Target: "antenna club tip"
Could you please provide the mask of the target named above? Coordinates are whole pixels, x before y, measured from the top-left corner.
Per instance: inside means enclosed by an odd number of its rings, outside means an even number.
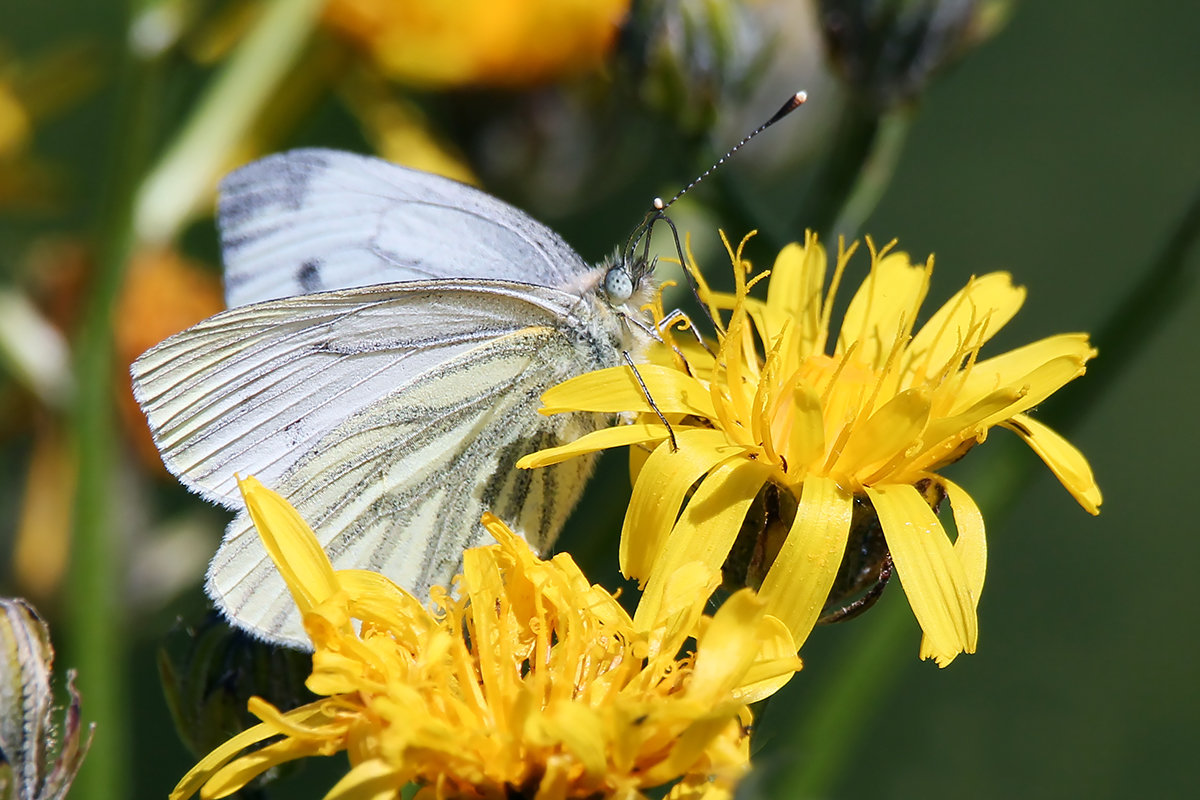
[[[665,204],[661,197],[655,197],[652,202],[653,209],[660,211],[665,208]]]
[[[795,93],[794,97],[794,101],[797,105],[802,104],[806,102],[808,98],[807,91],[801,90]]]

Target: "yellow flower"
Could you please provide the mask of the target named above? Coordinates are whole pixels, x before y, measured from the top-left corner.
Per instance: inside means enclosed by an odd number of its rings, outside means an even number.
[[[461,0],[449,3],[442,0],[331,0],[326,12],[327,23],[366,49],[384,72],[399,80],[432,87],[476,85],[512,87],[539,83],[598,68],[613,45],[630,0]]]
[[[308,686],[321,700],[284,713],[255,697],[249,707],[263,722],[228,741],[196,766],[176,787],[171,798],[226,796],[276,764],[306,756],[347,751],[351,767],[327,798],[396,798],[407,783],[417,782],[420,798],[593,797],[641,798],[642,789],[674,783],[669,798],[726,798],[748,765],[748,704],[772,694],[800,667],[789,633],[748,590],[734,595],[713,618],[701,614],[718,578],[695,563],[676,572],[650,625],[638,628],[609,592],[589,583],[567,555],[543,562],[494,516],[484,520],[499,544],[466,551],[457,597],[435,589],[433,612],[376,572],[334,571],[309,528],[285,501],[250,478],[240,484],[251,516],[302,612],[315,651]],[[679,656],[690,635],[695,637],[694,655]],[[272,737],[283,737],[249,753],[242,750]]]
[[[653,614],[672,571],[697,558],[713,569],[724,563],[755,499],[766,484],[779,488],[796,509],[759,588],[769,610],[803,643],[825,603],[846,549],[856,506],[876,514],[891,558],[924,634],[921,654],[943,665],[977,646],[976,608],[984,581],[986,549],[982,516],[967,492],[934,471],[958,459],[997,425],[1013,430],[1029,444],[1086,510],[1097,514],[1101,498],[1086,460],[1071,444],[1024,413],[1084,371],[1084,363],[1095,354],[1084,334],[1057,335],[981,361],[980,349],[1018,311],[1026,293],[1001,272],[974,278],[913,334],[917,314],[928,289],[933,264],[913,265],[905,253],[871,250],[871,271],[849,304],[836,339],[830,339],[830,321],[835,294],[854,249],[841,247],[827,292],[825,252],[810,233],[804,245],[790,244],[777,257],[765,302],[749,296],[749,264],[729,247],[737,282],[735,295],[712,292],[697,273],[701,296],[719,325],[716,354],[665,335],[669,356],[638,368],[646,387],[643,391],[628,368],[605,369],[566,382],[545,393],[543,414],[571,411],[638,412],[638,420],[523,459],[519,467],[541,466],[598,449],[635,443],[635,483],[621,543],[622,572],[642,580],[646,590],[638,614]],[[952,509],[958,538],[952,543],[926,498],[943,492]],[[647,399],[647,394],[671,423],[678,450]]]

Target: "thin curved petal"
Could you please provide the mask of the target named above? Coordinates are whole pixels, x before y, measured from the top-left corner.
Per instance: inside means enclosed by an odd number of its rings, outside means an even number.
[[[811,351],[818,340],[822,322],[821,317],[827,258],[824,248],[815,241],[815,237],[811,237],[805,244],[790,243],[780,251],[772,268],[767,296],[768,324],[773,327],[772,335],[777,335],[784,319],[796,325],[802,348]]]
[[[689,501],[651,570],[646,589],[639,602],[634,618],[635,630],[650,630],[659,616],[665,580],[676,570],[691,561],[697,561],[714,570],[719,570],[731,548],[751,503],[770,474],[770,468],[756,462],[737,458],[720,463],[701,482]]]
[[[794,673],[802,668],[803,663],[796,654],[799,647],[782,621],[773,616],[768,615],[761,618],[755,639],[758,657],[745,674],[742,684],[734,690],[733,695],[739,702],[750,704],[769,697],[789,681]]]
[[[182,800],[195,794],[217,770],[234,758],[245,748],[278,734],[278,729],[273,726],[260,723],[236,735],[209,753],[189,771],[178,783],[169,796],[170,800]]]
[[[975,652],[978,632],[976,615],[965,570],[939,521],[916,488],[908,485],[890,485],[885,487],[866,487],[866,491],[877,514],[897,572],[915,615],[929,641],[930,651],[942,666],[960,652]]]
[[[400,774],[383,759],[373,758],[361,762],[353,766],[324,797],[323,800],[389,800],[398,796],[399,789],[407,783],[407,779]]]
[[[286,739],[242,756],[217,771],[204,786],[200,796],[205,800],[224,798],[241,789],[252,780],[268,770],[287,762],[315,755],[320,755],[323,743],[319,742]]]
[[[661,443],[646,460],[635,483],[621,534],[619,559],[621,572],[627,577],[638,578],[643,585],[676,520],[680,508],[692,485],[717,464],[740,452],[741,448],[730,446],[724,432],[710,429],[692,429],[677,433],[678,450],[672,450],[668,442]]]
[[[285,581],[302,615],[307,614],[338,591],[339,587],[332,565],[312,530],[295,509],[280,496],[264,487],[255,477],[239,478],[239,485],[250,516],[268,552]]]
[[[982,440],[984,433],[993,426],[1000,424],[1040,403],[1067,383],[1085,373],[1084,362],[1073,356],[1061,356],[1042,364],[1009,384],[991,392],[976,401],[971,407],[953,415],[932,422],[925,434],[926,448],[919,454],[913,456],[904,473],[933,469],[956,451],[960,444],[971,438]]]
[[[654,413],[650,397],[659,411],[665,414],[679,413],[711,418],[715,415],[707,387],[679,370],[655,364],[640,364],[637,370],[646,386],[645,392],[640,386],[632,370],[626,365],[586,373],[552,387],[542,395],[543,408],[538,412],[547,415],[576,411],[588,411],[614,413],[637,412]]]
[[[977,610],[986,576],[987,548],[983,516],[968,493],[955,483],[939,476],[934,477],[945,490],[953,512],[958,535],[954,544],[954,550],[963,566],[972,600]],[[940,666],[947,666],[954,657],[940,657],[934,650],[927,636],[922,636],[920,658],[925,659],[937,659]]]
[[[971,280],[969,284],[958,292],[931,317],[914,337],[908,349],[911,364],[918,362],[922,363],[924,374],[935,374],[943,368],[950,359],[957,356],[969,335],[973,342],[982,345],[992,338],[1019,311],[1026,297],[1026,288],[1013,286],[1009,272],[995,272]],[[973,330],[986,321],[986,327],[981,335]]]
[[[692,677],[688,687],[689,694],[702,703],[710,705],[728,701],[734,689],[740,685],[744,675],[759,655],[757,637],[759,625],[765,614],[765,603],[750,590],[744,589],[730,596],[717,611],[697,641]]]
[[[924,266],[913,266],[905,253],[892,253],[879,260],[859,288],[847,309],[838,339],[837,354],[844,353],[853,342],[858,342],[857,358],[879,369],[901,333],[901,324],[910,330],[928,287],[928,272]]]
[[[853,507],[853,496],[828,477],[810,476],[804,482],[794,522],[760,589],[760,594],[767,602],[767,613],[779,619],[786,625],[799,649],[809,634],[828,596],[845,551]]]
[[[1087,334],[1076,333],[1054,335],[976,363],[957,392],[966,404],[973,404],[975,399],[1000,387],[1013,384],[1042,365],[1059,358],[1070,357],[1082,364],[1097,354],[1091,346]]]
[[[1018,434],[1042,460],[1083,508],[1091,514],[1096,515],[1102,502],[1102,495],[1088,462],[1081,452],[1054,430],[1025,414],[1020,414],[1001,425]]]
[[[958,533],[954,546],[965,573],[969,591],[977,607],[985,581],[987,561],[987,545],[983,515],[971,496],[957,484],[943,477],[939,477],[938,481],[946,491],[954,517],[955,525]]]
[[[522,457],[517,463],[518,468],[529,469],[552,465],[582,454],[591,453],[606,449],[642,443],[657,443],[669,438],[668,428],[660,423],[636,423],[629,425],[622,425],[591,432],[570,443],[552,448],[548,448]],[[684,429],[679,426],[673,426],[677,435]]]
[[[1020,387],[1024,395],[1009,407],[996,412],[981,423],[988,427],[998,424],[1039,404],[1071,381],[1083,375],[1086,371],[1084,361],[1074,356],[1063,356],[1047,362],[1014,382],[1014,387]]]
[[[855,427],[832,470],[837,474],[854,475],[866,480],[876,469],[902,454],[917,441],[929,420],[931,405],[929,394],[923,389],[909,389],[895,396],[873,414],[865,423]]]

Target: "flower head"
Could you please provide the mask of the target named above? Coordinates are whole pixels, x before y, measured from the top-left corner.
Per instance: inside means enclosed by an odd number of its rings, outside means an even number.
[[[513,87],[550,81],[560,76],[598,68],[615,42],[619,27],[628,10],[629,0],[460,0],[451,4],[436,0],[410,0],[401,4],[390,0],[331,0],[325,15],[330,25],[367,49],[383,71],[397,79],[434,88],[475,85]]]
[[[263,722],[216,749],[182,780],[171,797],[224,797],[275,764],[305,756],[346,751],[352,768],[327,796],[342,798],[391,796],[411,781],[423,785],[418,797],[642,797],[642,788],[673,784],[671,797],[726,797],[748,765],[748,704],[774,692],[799,666],[790,634],[749,591],[735,594],[712,619],[702,616],[704,603],[718,581],[711,571],[692,564],[676,573],[648,627],[637,627],[611,594],[590,584],[567,555],[543,562],[496,518],[484,518],[498,544],[466,551],[457,597],[435,589],[433,612],[376,572],[334,571],[310,530],[283,499],[251,480],[241,482],[251,516],[302,612],[315,651],[308,686],[321,700],[285,713],[256,698],[249,707]],[[694,654],[680,656],[681,647],[694,635]],[[240,751],[271,737],[283,737],[251,752]]]
[[[981,347],[1018,311],[1026,293],[1001,272],[974,278],[913,333],[917,315],[928,288],[933,264],[913,265],[906,254],[871,248],[871,269],[847,308],[838,333],[831,337],[832,303],[854,249],[841,247],[826,291],[827,255],[811,234],[804,243],[784,247],[775,262],[765,302],[750,296],[750,265],[729,247],[737,282],[734,295],[711,291],[696,272],[702,298],[719,327],[715,353],[666,336],[666,356],[638,368],[644,391],[628,367],[588,373],[545,393],[543,414],[577,410],[637,413],[636,423],[596,432],[573,443],[525,458],[519,466],[536,467],[602,448],[626,444],[645,445],[634,461],[637,474],[622,539],[621,568],[646,586],[639,613],[653,614],[665,583],[680,564],[699,559],[714,569],[725,562],[756,498],[767,485],[789,498],[794,513],[763,559],[760,594],[801,643],[817,620],[844,557],[856,507],[872,512],[925,637],[921,653],[945,665],[960,652],[974,652],[977,636],[976,607],[984,580],[986,553],[982,516],[966,491],[935,471],[959,458],[998,425],[1014,431],[1033,448],[1087,511],[1097,513],[1101,498],[1086,461],[1067,441],[1025,413],[1082,372],[1094,353],[1084,333],[1053,336],[998,356],[980,358]],[[932,508],[943,496],[950,501],[958,536],[953,543]],[[662,425],[654,407],[672,424]]]

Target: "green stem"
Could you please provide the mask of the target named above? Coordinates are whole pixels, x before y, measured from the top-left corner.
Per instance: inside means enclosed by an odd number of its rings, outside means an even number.
[[[1200,187],[1198,187],[1160,252],[1092,339],[1101,356],[1088,364],[1086,380],[1072,383],[1043,406],[1038,415],[1042,421],[1064,430],[1078,422],[1076,410],[1092,406],[1161,327],[1171,319],[1173,311],[1188,298],[1197,278],[1197,264],[1189,270],[1187,257],[1200,238]]]
[[[84,718],[96,722],[96,735],[77,778],[73,797],[94,800],[129,796],[131,754],[127,646],[121,549],[113,521],[112,486],[113,465],[118,447],[113,405],[115,361],[111,332],[112,313],[131,246],[129,221],[135,180],[145,162],[153,134],[154,98],[159,95],[159,76],[154,64],[126,51],[118,78],[116,125],[110,135],[108,174],[99,212],[97,267],[76,346],[77,391],[71,421],[78,460],[70,575],[67,592],[67,650],[70,665],[76,668]],[[141,2],[134,0],[129,8],[131,20],[141,9]]]
[[[914,115],[912,107],[901,107],[880,117],[874,141],[854,180],[826,240],[833,243],[838,235],[851,239],[857,236],[863,224],[876,207],[890,183],[908,135]]]
[[[882,117],[873,109],[853,98],[847,98],[838,124],[832,138],[832,147],[822,160],[821,165],[799,206],[797,217],[799,224],[818,233],[822,239],[829,241],[836,231],[835,227],[856,191],[879,143],[882,127]]]
[[[95,738],[76,782],[74,797],[93,800],[127,797],[130,793],[130,713],[121,557],[113,521],[111,475],[118,448],[112,406],[116,368],[111,336],[112,314],[126,264],[135,245],[170,242],[202,199],[232,150],[244,138],[256,116],[279,87],[315,27],[324,0],[270,0],[252,33],[246,37],[156,168],[145,172],[154,126],[158,77],[151,64],[127,52],[120,80],[118,126],[113,137],[113,160],[103,205],[98,268],[77,346],[78,392],[73,420],[78,458],[74,535],[68,605],[68,653],[78,672],[85,717],[98,723]],[[141,10],[142,0],[131,0],[131,18]]]

